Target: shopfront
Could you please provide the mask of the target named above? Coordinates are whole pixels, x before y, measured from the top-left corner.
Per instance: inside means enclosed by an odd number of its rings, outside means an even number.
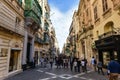
[[[100,39],[95,41],[96,47],[98,51],[98,56],[99,60],[103,62],[104,67],[106,67],[110,61],[112,59],[113,59],[119,62],[120,64],[120,35],[111,35],[111,36]]]

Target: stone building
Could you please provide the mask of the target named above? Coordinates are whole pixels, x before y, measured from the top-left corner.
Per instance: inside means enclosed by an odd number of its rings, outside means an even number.
[[[24,34],[25,33],[24,26],[24,8],[23,10],[24,5],[23,5],[21,0],[0,0],[0,79],[12,74],[15,74],[22,71],[22,66],[21,66],[23,51]]]
[[[98,55],[98,59],[103,62],[103,63],[105,67],[112,58],[114,58],[112,59],[119,61],[120,63],[120,48],[119,50],[120,46],[119,47],[120,43],[120,21],[119,23],[120,19],[120,0],[93,0],[92,3],[92,7],[94,15],[93,14],[94,18],[94,26],[95,26],[93,31],[94,35],[93,40],[95,41],[95,45],[97,49]]]
[[[56,44],[56,39],[55,28],[54,30],[53,26],[51,22],[50,31],[50,50],[49,48],[50,52],[50,56],[55,57],[57,55],[56,53],[56,49],[55,42]]]
[[[119,43],[120,29],[119,23],[120,15],[120,0],[86,0],[80,0],[80,2],[78,8],[77,14],[79,19],[79,30],[77,34],[78,34],[78,41],[80,44],[80,55],[81,53],[83,58],[84,57],[88,59],[89,62],[92,56],[93,56],[99,60],[103,62],[103,63],[105,67],[112,58],[120,62],[120,54],[119,56],[120,51],[119,47],[120,41]]]
[[[68,44],[69,44],[69,50],[70,50],[70,53],[69,52],[70,56],[74,57],[74,56],[77,56],[75,54],[76,53],[76,42],[75,42],[75,27],[74,27],[74,21],[73,20],[69,29],[69,43]],[[70,43],[70,44],[69,44]]]
[[[46,56],[49,56],[50,54],[49,55],[50,49],[50,37],[51,39],[50,34],[50,29],[49,31],[51,23],[50,18],[50,7],[48,3],[48,0],[38,0],[42,2],[40,3],[42,7],[43,14],[42,15],[42,19],[41,17],[42,21],[43,35],[43,44],[44,42],[43,47],[41,51],[41,57],[44,56],[42,57]]]
[[[33,67],[34,57],[35,57],[34,52],[35,54],[34,50],[35,52],[34,48],[35,44],[35,37],[37,36],[35,36],[38,31],[39,30],[41,26],[41,22],[42,10],[41,6],[40,6],[38,1],[36,0],[25,0],[25,9],[24,13],[25,19],[25,32],[24,45],[24,49],[23,54],[24,52],[22,60],[22,65],[24,70],[28,68]]]
[[[80,3],[79,4],[77,13],[79,22],[79,30],[77,34],[77,35],[79,46],[80,51],[79,54],[82,58],[87,58],[89,62],[91,58],[94,54],[93,53],[93,51],[91,45],[93,42],[92,43],[93,35],[93,26],[94,28],[93,21],[91,13],[92,15],[92,9],[91,5],[92,7],[91,0],[80,0]]]

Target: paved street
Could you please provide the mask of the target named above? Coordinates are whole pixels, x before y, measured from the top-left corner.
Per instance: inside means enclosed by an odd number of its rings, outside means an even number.
[[[30,69],[14,76],[12,77],[10,77],[7,79],[4,80],[108,80],[102,75],[98,74],[98,73],[91,70],[87,70],[89,71],[86,73],[81,72],[83,73],[73,72],[72,72],[68,69],[60,69],[52,68],[54,69],[47,68],[43,68],[37,67],[39,68],[31,69]]]

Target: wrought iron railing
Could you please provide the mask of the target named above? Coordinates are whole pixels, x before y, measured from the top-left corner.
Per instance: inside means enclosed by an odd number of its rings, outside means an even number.
[[[114,31],[110,31],[108,32],[107,32],[99,36],[99,39],[105,38],[110,36],[115,35],[118,33]]]

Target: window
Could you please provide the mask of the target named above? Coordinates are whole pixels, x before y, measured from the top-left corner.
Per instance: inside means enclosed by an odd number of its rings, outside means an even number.
[[[97,6],[95,6],[94,9],[94,19],[97,20],[98,18],[97,10]]]
[[[89,13],[87,8],[86,12],[86,16],[89,16]]]
[[[1,48],[0,57],[6,57],[8,52],[8,50],[9,49]]]
[[[16,26],[14,27],[18,27],[20,24],[20,18],[16,17]]]
[[[107,0],[102,0],[103,8],[103,12],[105,12],[108,8]]]

